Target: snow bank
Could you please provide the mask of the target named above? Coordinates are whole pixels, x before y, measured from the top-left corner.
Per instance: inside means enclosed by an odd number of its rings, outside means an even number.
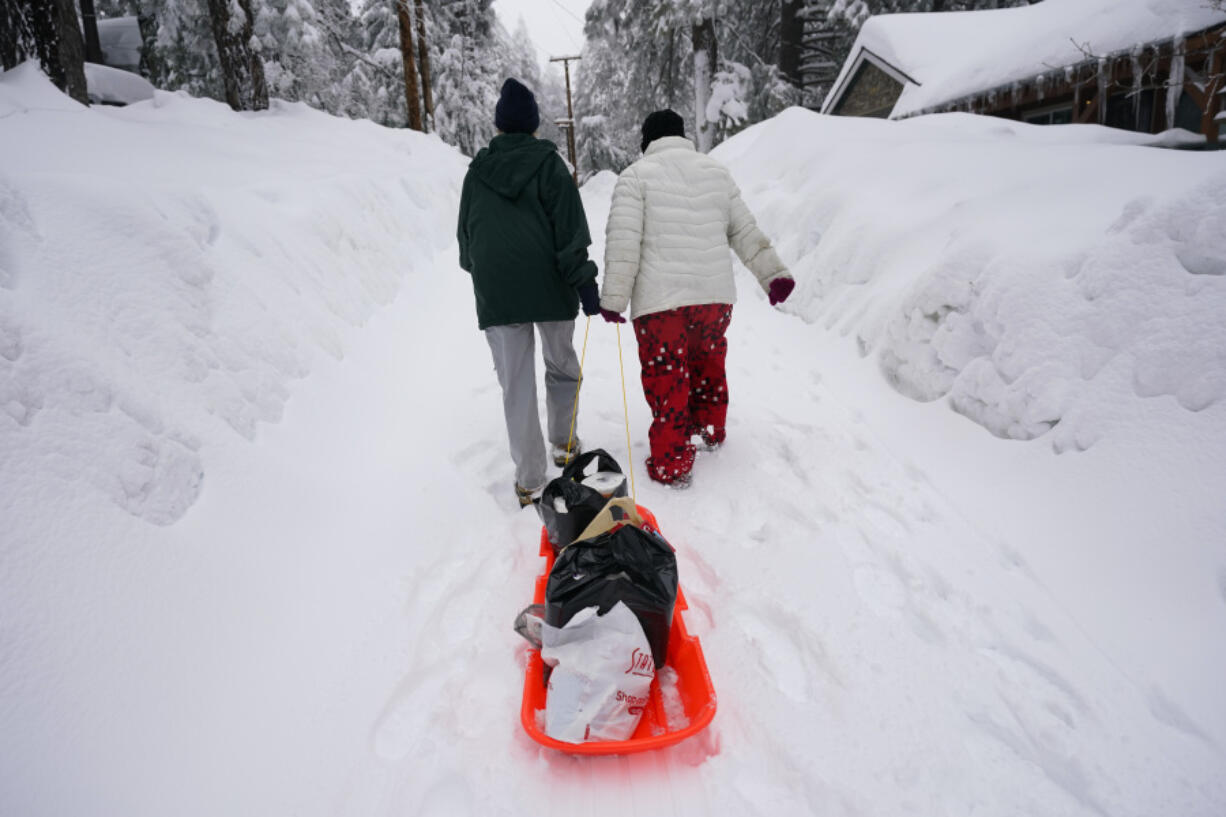
[[[1106,433],[1131,433],[1125,419],[1145,400],[1166,400],[1191,413],[1222,404],[1226,391],[1226,156],[1114,145],[1129,138],[1095,126],[1039,127],[955,113],[896,123],[828,117],[794,109],[729,141],[714,153],[731,164],[751,204],[795,268],[800,283],[791,308],[807,320],[855,337],[861,355],[874,357],[886,378],[901,392],[922,401],[942,400],[999,436],[1022,440],[1046,436],[1055,450],[1085,449]]]
[[[268,114],[239,117],[219,103],[166,93],[124,110],[87,109],[67,99],[29,64],[0,76],[0,110],[5,146],[0,166],[0,452],[0,483],[37,492],[47,479],[101,492],[132,514],[157,524],[173,523],[193,504],[207,478],[200,453],[202,437],[219,422],[249,440],[261,423],[278,421],[293,380],[306,376],[319,356],[343,357],[347,333],[394,297],[404,276],[452,238],[451,215],[434,204],[440,195],[455,196],[465,159],[433,139],[319,115],[304,106],[277,103]]]
[[[1160,41],[1195,32],[1226,22],[1226,13],[1201,0],[1045,0],[1034,5],[985,11],[878,15],[866,20],[834,87],[840,87],[861,49],[868,49],[915,80],[907,83],[893,110],[894,117],[917,113],[978,91],[987,90],[1085,61],[1090,55],[1105,56],[1132,49],[1136,44]]]

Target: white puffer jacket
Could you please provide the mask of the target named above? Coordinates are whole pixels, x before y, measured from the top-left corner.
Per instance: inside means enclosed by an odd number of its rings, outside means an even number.
[[[642,158],[618,176],[607,226],[602,308],[621,313],[631,304],[633,318],[685,306],[715,303],[733,304],[735,293],[730,246],[767,291],[771,280],[789,273],[765,235],[759,230],[728,170],[717,161],[696,151],[692,142],[683,137],[671,136],[654,139]]]

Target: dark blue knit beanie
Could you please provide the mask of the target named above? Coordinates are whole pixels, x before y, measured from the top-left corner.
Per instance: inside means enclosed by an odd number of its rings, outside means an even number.
[[[508,78],[502,87],[495,113],[495,126],[504,133],[535,133],[540,123],[539,112],[535,97],[531,90],[513,78]]]

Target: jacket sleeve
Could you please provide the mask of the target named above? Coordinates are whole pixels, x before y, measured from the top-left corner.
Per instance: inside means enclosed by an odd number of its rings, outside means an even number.
[[[466,175],[463,185],[458,217],[457,230],[457,237],[459,248],[459,263],[460,267],[471,274],[472,266],[469,250],[468,216],[470,204],[470,193],[471,185],[470,178]]]
[[[601,303],[603,308],[619,313],[624,312],[630,302],[640,265],[644,218],[644,203],[641,183],[632,169],[621,173],[614,190],[606,230],[604,281]]]
[[[595,263],[589,259],[587,249],[592,242],[580,193],[570,173],[559,156],[553,155],[547,161],[549,165],[545,171],[542,203],[552,225],[556,268],[564,281],[575,288],[596,278],[597,272]]]
[[[759,229],[753,216],[743,201],[738,187],[729,175],[728,181],[731,191],[728,231],[729,244],[747,268],[754,274],[763,290],[768,291],[770,282],[777,277],[791,275],[774,249],[769,238]]]

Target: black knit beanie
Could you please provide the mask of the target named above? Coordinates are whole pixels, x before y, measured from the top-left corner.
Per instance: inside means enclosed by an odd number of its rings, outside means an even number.
[[[669,136],[684,136],[684,122],[681,116],[671,109],[652,112],[646,119],[642,127],[642,136],[641,149],[645,152],[652,141],[659,138]]]
[[[524,133],[531,134],[537,131],[540,120],[538,107],[533,92],[515,79],[508,78],[502,87],[499,101],[496,106],[495,117],[495,126],[504,133]]]

